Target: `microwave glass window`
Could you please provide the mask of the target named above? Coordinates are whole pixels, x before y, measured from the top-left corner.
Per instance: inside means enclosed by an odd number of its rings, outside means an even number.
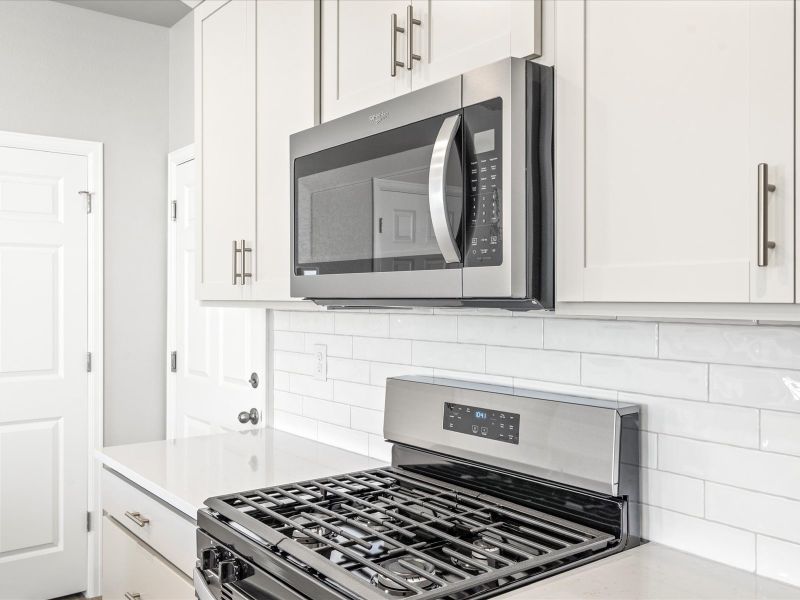
[[[445,265],[432,228],[428,194],[428,181],[433,145],[446,114],[422,121],[296,159],[295,164],[295,267],[297,274],[319,274],[425,270],[451,268],[461,265]],[[450,156],[446,174],[447,182],[446,200],[452,230],[459,244],[462,236],[464,195],[461,161],[461,140],[459,135]]]
[[[473,144],[475,153],[480,154],[493,151],[495,148],[495,132],[493,128],[475,133],[473,137]]]

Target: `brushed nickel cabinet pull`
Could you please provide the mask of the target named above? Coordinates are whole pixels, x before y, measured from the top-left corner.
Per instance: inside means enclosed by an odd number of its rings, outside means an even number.
[[[150,521],[148,518],[143,516],[140,512],[136,511],[126,511],[124,515],[135,523],[140,527],[145,527]]]
[[[132,592],[126,592],[124,596],[124,600],[141,600],[141,594],[135,592],[131,593]]]
[[[408,70],[412,70],[414,60],[421,61],[421,56],[414,53],[413,46],[413,35],[414,25],[421,25],[421,20],[413,17],[413,5],[407,5],[407,27],[408,31],[406,37],[407,54],[406,67]]]
[[[768,176],[768,163],[760,163],[758,166],[758,246],[757,251],[758,266],[763,267],[768,266],[768,249],[774,249],[776,245],[774,241],[769,241],[768,208],[768,194],[776,190],[775,185],[769,183]]]
[[[246,285],[246,279],[252,277],[252,273],[247,271],[246,266],[246,258],[247,254],[252,252],[252,248],[246,247],[244,238],[241,242],[241,285]]]
[[[240,276],[238,272],[238,268],[237,255],[241,252],[238,247],[237,241],[235,240],[231,243],[233,244],[232,249],[232,285],[236,286]]]
[[[403,67],[405,66],[404,62],[397,60],[397,33],[405,33],[405,28],[397,26],[397,14],[392,12],[390,19],[390,24],[391,28],[390,33],[391,37],[390,40],[390,73],[391,77],[395,77],[397,72],[397,67]]]

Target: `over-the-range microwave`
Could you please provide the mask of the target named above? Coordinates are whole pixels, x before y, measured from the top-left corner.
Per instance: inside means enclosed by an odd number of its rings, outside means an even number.
[[[514,309],[553,308],[554,298],[553,68],[512,57],[291,135],[292,251],[291,295],[333,307],[366,306],[496,306]]]

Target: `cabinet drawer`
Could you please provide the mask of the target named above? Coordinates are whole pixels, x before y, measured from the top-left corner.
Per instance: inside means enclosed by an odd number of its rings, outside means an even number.
[[[181,513],[171,509],[128,481],[107,470],[103,470],[102,481],[103,510],[123,525],[126,529],[145,542],[191,578],[196,558],[195,541],[195,525]]]
[[[137,539],[115,521],[106,516],[103,520],[102,550],[103,560],[103,580],[102,595],[105,600],[192,600],[194,596],[194,587],[190,580],[156,555],[142,542]]]

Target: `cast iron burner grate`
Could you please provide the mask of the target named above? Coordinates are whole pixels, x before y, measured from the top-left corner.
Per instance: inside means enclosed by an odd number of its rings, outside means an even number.
[[[288,558],[322,582],[355,597],[376,600],[389,596],[428,599],[469,597],[481,591],[497,589],[509,583],[603,549],[617,541],[613,535],[470,490],[451,489],[432,479],[396,468],[383,468],[212,498],[206,503],[220,518],[258,538],[265,547]]]

